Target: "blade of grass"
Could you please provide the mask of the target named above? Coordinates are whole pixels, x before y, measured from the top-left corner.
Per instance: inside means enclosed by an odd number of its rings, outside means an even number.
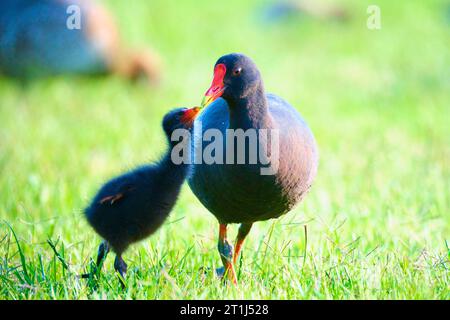
[[[11,231],[11,233],[12,233],[18,248],[21,262],[22,268],[24,275],[25,280],[30,286],[32,283],[32,281],[29,275],[27,267],[26,262],[25,256],[21,247],[18,239],[14,230],[10,224],[6,221],[4,221]]]
[[[64,268],[64,269],[69,270],[69,266],[68,265],[65,261],[63,257],[61,255],[56,248],[56,244],[50,239],[47,239],[47,242],[53,251],[55,255],[62,264]]]

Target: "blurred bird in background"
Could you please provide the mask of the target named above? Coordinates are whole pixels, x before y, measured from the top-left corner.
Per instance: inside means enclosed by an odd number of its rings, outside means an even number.
[[[344,7],[324,1],[302,0],[284,0],[280,1],[276,1],[265,6],[262,11],[262,20],[269,23],[278,22],[291,17],[308,17],[320,20],[327,20],[343,22],[349,19],[349,15],[347,11]]]
[[[144,78],[151,83],[157,82],[160,74],[160,65],[158,57],[150,50],[129,50],[122,41],[116,22],[109,12],[95,0],[0,0],[0,73],[22,79],[26,79],[64,74],[73,74],[92,75],[113,73],[132,80]],[[70,25],[70,19],[78,19],[80,25]]]

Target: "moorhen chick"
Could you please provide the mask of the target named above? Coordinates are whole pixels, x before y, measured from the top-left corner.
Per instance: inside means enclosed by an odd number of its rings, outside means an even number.
[[[62,74],[81,74],[88,75],[112,73],[134,80],[142,77],[152,82],[157,81],[159,77],[159,65],[158,58],[150,50],[133,51],[125,48],[120,37],[117,24],[108,11],[95,0],[0,0],[0,73],[21,79],[27,79]],[[75,14],[79,13],[79,25],[76,24]]]
[[[133,243],[146,238],[157,230],[163,223],[174,206],[189,168],[189,163],[176,164],[172,161],[171,154],[174,146],[180,143],[189,143],[185,138],[180,142],[171,141],[172,133],[178,129],[191,129],[193,121],[200,109],[196,107],[190,109],[182,108],[174,110],[165,115],[162,125],[169,142],[169,147],[166,153],[159,162],[139,167],[132,171],[117,177],[107,182],[97,193],[90,204],[85,210],[85,214],[89,223],[93,228],[104,240],[98,248],[97,267],[100,270],[102,262],[111,248],[116,254],[114,268],[124,278],[128,265],[122,260],[122,253]],[[83,275],[84,279],[90,275]]]
[[[271,156],[270,163],[279,162],[272,174],[261,174],[261,168],[265,167],[264,162],[249,163],[249,149],[239,150],[234,140],[234,162],[226,161],[224,151],[222,160],[211,163],[195,161],[188,179],[189,186],[200,201],[218,220],[220,224],[218,247],[226,274],[236,284],[236,275],[233,266],[236,262],[241,250],[243,242],[254,222],[280,217],[301,201],[309,189],[316,175],[318,164],[318,152],[313,134],[296,109],[281,98],[272,94],[266,94],[259,70],[250,58],[242,54],[229,54],[220,58],[215,65],[212,85],[206,93],[203,104],[206,107],[196,120],[204,133],[211,129],[219,130],[224,138],[230,129],[248,132],[254,129],[258,134],[263,129],[277,133],[278,139],[277,159]],[[231,223],[240,223],[235,248],[227,242],[227,226]],[[269,156],[271,148],[270,143],[264,143],[263,134],[256,136],[257,146]],[[205,150],[208,138],[199,141],[197,133],[192,141],[193,154],[198,154],[196,150],[201,147]],[[222,150],[227,150],[228,139],[222,138]],[[243,165],[236,161],[240,152],[245,158]],[[246,142],[242,147],[247,149],[250,143]]]

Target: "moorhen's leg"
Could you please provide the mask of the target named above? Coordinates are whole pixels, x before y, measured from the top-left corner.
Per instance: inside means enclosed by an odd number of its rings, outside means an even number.
[[[96,264],[96,268],[93,272],[81,275],[82,278],[90,278],[92,277],[92,273],[96,274],[101,270],[103,263],[106,258],[108,253],[109,253],[110,249],[108,242],[105,240],[99,245],[97,259]]]
[[[98,254],[96,264],[97,268],[100,269],[110,250],[110,249],[109,245],[107,241],[103,241],[100,245],[98,249]]]
[[[117,254],[115,259],[114,266],[115,269],[120,275],[119,279],[121,284],[122,288],[125,288],[125,282],[124,284],[125,275],[127,271],[127,265],[122,258],[120,254]]]
[[[219,235],[218,250],[220,254],[222,262],[224,266],[224,275],[230,278],[234,284],[237,284],[236,276],[233,264],[232,263],[233,246],[228,242],[227,237],[227,224],[220,224]]]
[[[237,264],[236,263],[239,257],[242,247],[244,241],[246,237],[250,231],[252,226],[252,223],[242,223],[239,228],[238,234],[237,237],[236,242],[233,259],[233,264]]]

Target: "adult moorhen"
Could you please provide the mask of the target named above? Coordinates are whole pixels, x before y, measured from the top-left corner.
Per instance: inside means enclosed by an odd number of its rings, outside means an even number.
[[[99,247],[97,261],[97,268],[100,269],[103,261],[111,248],[116,254],[114,267],[122,277],[121,284],[127,269],[127,265],[122,258],[122,254],[131,244],[147,237],[156,231],[162,224],[174,206],[189,168],[188,163],[175,164],[171,158],[172,149],[177,143],[171,140],[172,133],[177,129],[190,129],[194,120],[200,109],[196,107],[190,109],[182,108],[171,111],[163,118],[163,127],[169,142],[168,150],[162,159],[156,163],[140,167],[130,172],[115,178],[106,183],[95,196],[91,203],[85,210],[85,214],[88,221],[98,234],[105,240]],[[180,143],[190,143],[184,137]],[[84,274],[85,278],[90,276]]]
[[[237,261],[243,242],[254,222],[279,217],[292,209],[305,195],[310,188],[317,171],[318,161],[318,153],[315,140],[311,131],[298,112],[288,103],[276,95],[266,94],[258,68],[250,58],[241,54],[229,54],[220,58],[215,65],[213,82],[205,96],[203,105],[207,106],[197,119],[194,127],[201,126],[205,136],[208,129],[218,129],[225,138],[229,129],[261,132],[263,128],[278,134],[278,158],[270,157],[271,163],[279,162],[274,174],[261,174],[261,168],[265,166],[261,160],[255,164],[248,161],[250,143],[242,144],[240,150],[234,140],[234,157],[232,163],[227,162],[225,155],[229,141],[223,137],[223,158],[213,163],[207,163],[196,160],[188,180],[190,188],[206,208],[215,215],[220,224],[218,247],[226,273],[235,284],[237,280],[233,265]],[[231,223],[240,223],[234,253],[233,248],[227,240],[227,225]],[[193,154],[198,156],[198,147],[205,151],[209,140],[196,133],[193,142]],[[270,143],[264,143],[263,135],[258,134],[256,139],[259,148],[269,155],[271,148]],[[244,164],[237,163],[240,154],[245,156]]]
[[[158,81],[159,73],[159,66],[158,57],[148,50],[132,51],[124,47],[121,40],[116,22],[106,9],[94,0],[0,0],[0,73],[19,78],[26,79],[61,74],[94,74],[115,73],[133,80],[142,77],[150,81]]]

